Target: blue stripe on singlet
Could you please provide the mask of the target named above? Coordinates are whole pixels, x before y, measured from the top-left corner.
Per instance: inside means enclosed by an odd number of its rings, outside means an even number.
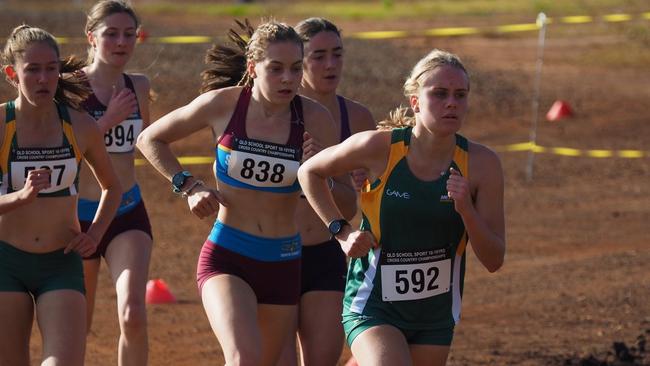
[[[139,187],[136,183],[128,192],[123,193],[120,205],[115,216],[120,216],[134,209],[142,200],[141,192]],[[78,201],[78,217],[80,221],[88,221],[92,222],[98,209],[99,201],[96,201],[79,198]]]
[[[285,261],[300,258],[301,254],[301,242],[299,234],[288,237],[276,238],[268,238],[256,236],[234,228],[224,224],[220,221],[216,220],[208,239],[212,243],[247,257],[262,261]]]

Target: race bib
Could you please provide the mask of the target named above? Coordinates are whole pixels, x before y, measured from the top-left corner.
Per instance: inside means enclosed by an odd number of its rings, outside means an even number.
[[[414,252],[390,252],[382,253],[381,275],[382,287],[382,301],[402,301],[424,299],[448,292],[450,288],[451,268],[451,260],[448,247],[441,249],[426,250]]]
[[[42,190],[38,193],[53,193],[69,187],[73,185],[77,174],[77,162],[75,158],[67,158],[67,159],[36,161],[21,161],[19,160],[11,162],[11,182],[13,190],[17,191],[23,188],[27,177],[30,171],[43,168],[50,170],[50,188]],[[26,153],[25,149],[19,152]]]
[[[113,127],[105,133],[104,140],[107,152],[112,153],[122,153],[131,152],[134,148],[138,136],[142,130],[143,121],[139,118],[131,118],[130,118]]]
[[[227,165],[228,176],[238,181],[257,187],[285,187],[294,184],[297,177],[297,172],[300,165],[300,161],[294,160],[297,154],[294,148],[281,145],[250,140],[236,139],[235,145],[226,161]]]

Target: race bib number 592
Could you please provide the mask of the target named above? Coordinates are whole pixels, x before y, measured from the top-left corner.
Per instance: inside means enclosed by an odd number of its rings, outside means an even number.
[[[382,265],[381,269],[382,291],[382,299],[385,301],[401,301],[422,299],[448,292],[450,287],[451,259],[446,259],[438,261],[409,264]]]

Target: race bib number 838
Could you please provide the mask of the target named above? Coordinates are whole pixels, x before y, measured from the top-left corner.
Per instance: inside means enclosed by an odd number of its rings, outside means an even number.
[[[287,185],[287,182],[293,182],[296,178],[299,162],[271,157],[267,157],[238,151],[233,151],[228,160],[228,175],[240,181],[254,186],[263,187],[281,187]]]
[[[295,181],[300,163],[299,154],[294,148],[287,146],[272,143],[253,140],[235,138],[233,142],[234,146],[226,159],[227,170],[228,176],[243,183],[258,187],[283,187],[292,185]]]

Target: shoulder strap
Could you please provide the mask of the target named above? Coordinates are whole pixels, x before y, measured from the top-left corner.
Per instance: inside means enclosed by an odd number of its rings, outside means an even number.
[[[82,76],[82,79],[85,86],[89,88],[90,92],[86,99],[82,101],[80,105],[84,110],[88,112],[92,115],[94,111],[103,111],[107,108],[97,97],[93,90],[89,80],[86,73],[82,70],[78,70],[77,73]]]
[[[126,87],[130,89],[133,93],[135,93],[135,89],[134,84],[130,77],[125,73],[124,72],[123,76],[125,84]]]
[[[67,106],[65,104],[56,102],[56,105],[59,117],[63,123],[71,124],[71,121]]]
[[[251,98],[252,92],[250,87],[244,87],[241,92],[236,105],[235,109],[227,126],[222,135],[223,136],[229,133],[233,133],[240,137],[247,137],[245,125],[246,121],[247,111]]]
[[[5,149],[17,148],[16,120],[16,112],[15,101],[11,100],[6,103],[6,108],[5,129],[3,143],[3,150]]]
[[[0,173],[4,174],[8,172],[9,168],[9,158],[11,149],[16,147],[16,139],[15,104],[13,100],[7,102],[5,106],[6,116],[4,130],[4,135],[0,141]],[[0,174],[0,180],[2,180],[2,176]]]
[[[293,99],[290,104],[291,116],[291,127],[288,145],[294,146],[298,148],[302,148],[303,136],[305,130],[304,127],[304,118],[302,102],[300,95],[296,95]]]
[[[469,159],[468,146],[469,144],[467,138],[459,134],[456,134],[456,147],[454,153],[453,161],[460,170],[461,173],[464,177],[469,178]]]
[[[293,99],[290,104],[291,116],[291,121],[292,123],[304,125],[304,119],[302,101],[301,97],[297,94]]]
[[[61,121],[63,132],[64,145],[67,144],[71,145],[73,149],[75,158],[79,164],[81,160],[82,156],[75,137],[74,131],[69,113],[68,108],[65,104],[61,103],[56,103],[58,114]]]
[[[8,123],[15,120],[15,100],[11,100],[6,103],[5,109],[6,113],[5,123]]]
[[[408,126],[410,127],[406,127],[396,128],[392,130],[391,139],[391,144],[394,144],[399,142],[403,142],[406,147],[410,144],[411,133],[412,127]]]
[[[345,102],[345,98],[341,96],[337,95],[339,105],[341,121],[341,128],[340,141],[344,141],[346,139],[351,136],[351,132],[347,107]]]
[[[385,170],[371,186],[370,188],[373,189],[382,184],[384,184],[394,168],[406,155],[408,151],[408,143],[410,139],[411,126],[404,128],[396,128],[391,131],[391,142],[388,161]]]
[[[122,75],[124,76],[125,86],[131,90],[135,96],[136,100],[136,113],[141,119],[140,111],[140,107],[137,93],[135,87],[135,86],[130,76],[125,73]]]
[[[456,139],[456,145],[460,148],[465,151],[468,151],[468,139],[465,137],[459,134],[457,134],[455,135]]]

